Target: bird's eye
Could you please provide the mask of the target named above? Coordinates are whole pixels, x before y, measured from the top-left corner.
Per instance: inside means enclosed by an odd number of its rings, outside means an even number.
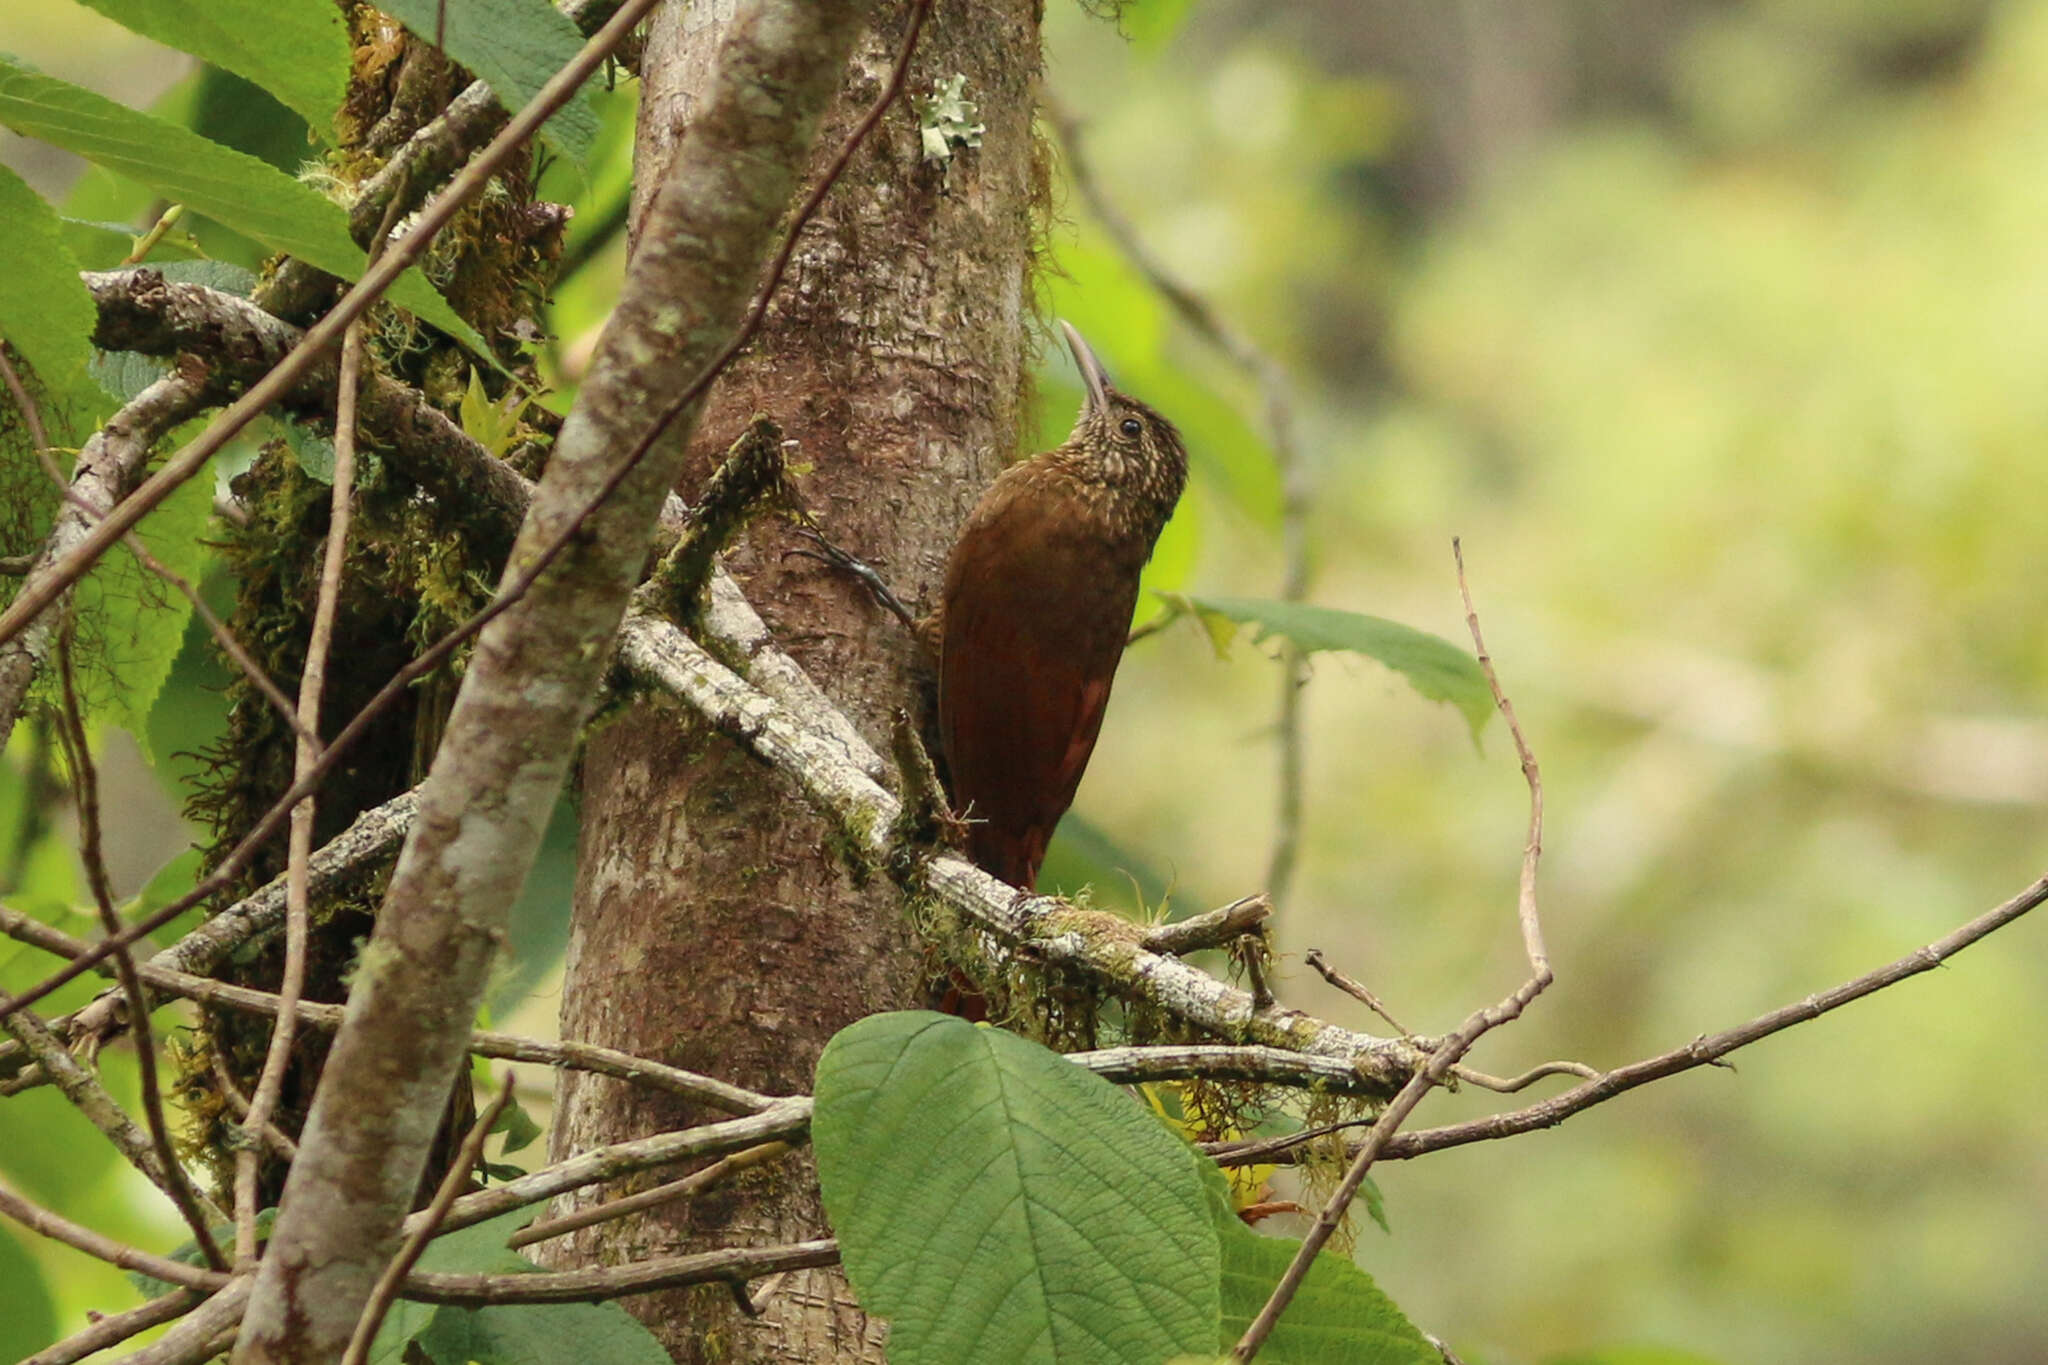
[[[1120,431],[1125,437],[1134,439],[1140,436],[1142,429],[1141,423],[1136,418],[1125,418],[1120,425]]]

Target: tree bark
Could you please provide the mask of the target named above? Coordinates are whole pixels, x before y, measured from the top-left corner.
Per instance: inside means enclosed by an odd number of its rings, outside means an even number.
[[[754,412],[765,411],[797,442],[798,487],[828,536],[884,566],[900,594],[917,601],[936,585],[952,535],[980,490],[1015,449],[1027,373],[1025,337],[1039,165],[1031,114],[1040,40],[1035,0],[947,0],[928,21],[906,90],[807,227],[760,339],[713,392],[680,489],[688,498]],[[563,1036],[618,1046],[770,1090],[808,1090],[816,1058],[834,1031],[869,1012],[923,1003],[924,960],[887,878],[855,876],[789,782],[671,708],[639,705],[592,737],[582,769],[582,843],[562,1016]],[[783,553],[795,543],[784,525],[764,521],[726,558],[774,632],[884,753],[893,709],[906,704],[907,634],[836,573]],[[864,1321],[837,1270],[794,1272],[766,1295],[760,1318],[743,1317],[722,1289],[644,1296],[628,1302],[681,1361],[881,1360],[879,1325]],[[789,1162],[740,1188],[595,1227],[553,1247],[564,1265],[823,1235],[810,1167]],[[639,180],[646,186],[694,114],[728,4],[670,5],[653,26],[643,65]],[[554,1133],[555,1155],[704,1118],[672,1099],[564,1072]],[[891,0],[861,42],[813,157],[815,176],[882,88],[902,38],[908,6]],[[947,163],[924,161],[913,98],[957,74],[987,127],[979,148],[956,147]]]
[[[785,212],[866,7],[855,0],[756,0],[722,48],[714,94],[688,145],[664,167],[648,247],[640,252],[515,542],[506,579],[532,572],[531,588],[481,632],[370,941],[365,947],[235,1347],[235,1362],[326,1362],[341,1358],[374,1280],[390,1257],[484,990],[486,972],[593,705],[612,639],[701,405],[692,402],[637,464],[634,452],[676,393],[730,343],[779,216]],[[632,24],[635,12],[623,9],[607,32]]]

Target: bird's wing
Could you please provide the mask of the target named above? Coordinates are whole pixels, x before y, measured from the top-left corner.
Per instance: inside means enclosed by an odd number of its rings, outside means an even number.
[[[978,523],[949,565],[940,651],[939,726],[956,804],[970,820],[969,846],[978,864],[1014,885],[1030,888],[1054,829],[1072,799],[1097,739],[1132,609],[1135,587],[1107,581],[1084,535],[1045,535],[1041,518],[1004,516],[1000,507]]]

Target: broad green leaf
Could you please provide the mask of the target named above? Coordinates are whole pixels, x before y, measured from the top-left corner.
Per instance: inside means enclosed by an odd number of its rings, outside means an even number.
[[[6,1312],[0,1312],[0,1359],[26,1359],[58,1339],[57,1316],[41,1268],[12,1228],[0,1229],[0,1285],[6,1285]]]
[[[488,83],[508,112],[517,112],[581,49],[585,40],[572,21],[545,0],[445,0],[444,50],[449,56]],[[542,135],[580,167],[585,164],[598,133],[599,121],[581,90],[543,125]],[[379,0],[379,8],[399,19],[412,32],[430,43],[435,40],[442,0]]]
[[[1305,653],[1336,651],[1366,655],[1401,674],[1423,698],[1452,703],[1465,717],[1475,742],[1494,709],[1490,689],[1475,657],[1445,639],[1386,619],[1332,608],[1267,599],[1161,595],[1171,609],[1198,616],[1216,639],[1212,616],[1256,627],[1255,644],[1278,635],[1291,641]]]
[[[87,4],[131,30],[247,78],[299,114],[318,135],[326,138],[346,88],[351,51],[341,10],[326,0],[179,0],[83,0]]]
[[[1361,1269],[1348,1258],[1325,1251],[1316,1260],[1257,1357],[1274,1365],[1441,1365],[1442,1357]],[[1261,1310],[1300,1246],[1295,1240],[1262,1236],[1244,1224],[1231,1207],[1228,1182],[1210,1161],[1196,1163],[1222,1248],[1222,1329],[1219,1345],[1229,1351]]]
[[[11,58],[0,56],[0,125],[59,146],[232,227],[270,247],[346,280],[360,277],[366,258],[348,235],[345,211],[310,187],[258,160],[74,85],[32,71]],[[483,343],[416,270],[409,270],[389,290],[390,299],[487,356]]]
[[[437,1365],[547,1365],[573,1360],[578,1365],[668,1365],[669,1357],[651,1333],[618,1304],[496,1305],[478,1309],[400,1302],[394,1305],[369,1353],[372,1365],[399,1365],[411,1344]],[[508,1237],[534,1219],[538,1210],[528,1207],[433,1240],[423,1254],[418,1268],[428,1271],[504,1274],[530,1271],[536,1267],[504,1246]]]
[[[84,269],[100,270],[116,268],[132,253],[144,234],[124,224],[67,217],[61,220],[62,239]],[[200,254],[190,233],[174,228],[159,239],[152,249],[147,261],[159,265],[167,260],[191,258]]]
[[[77,595],[79,627],[79,680],[87,706],[147,742],[146,720],[181,648],[191,606],[189,599],[140,565],[126,548],[115,548],[80,583]],[[152,556],[191,585],[199,582],[209,555],[205,531],[211,514],[214,481],[209,469],[184,483],[142,521],[137,531]]]
[[[1216,1233],[1188,1149],[1128,1096],[1038,1045],[1008,1033],[928,1011],[873,1015],[836,1034],[818,1063],[813,1139],[827,1212],[840,1239],[846,1271],[867,1310],[890,1321],[890,1360],[897,1365],[1105,1360],[1152,1361],[1213,1348],[1218,1321]]]
[[[142,234],[125,223],[95,223],[89,219],[62,219],[63,241],[85,270],[111,270],[129,258]],[[190,232],[173,229],[160,237],[150,252],[152,264],[196,256],[200,253]]]
[[[58,402],[39,402],[52,444],[76,444],[66,433],[84,429],[98,398],[85,375],[96,312],[90,296],[78,277],[79,263],[65,244],[61,220],[55,210],[13,172],[0,165],[0,242],[9,263],[0,273],[0,336],[30,364],[42,389]],[[0,399],[11,409],[14,400],[0,390]]]
[[[474,1310],[445,1306],[436,1311],[417,1339],[418,1347],[437,1365],[556,1365],[569,1361],[579,1365],[670,1365],[671,1358],[655,1337],[617,1302],[534,1305],[496,1305]]]
[[[539,1209],[530,1206],[437,1238],[424,1249],[417,1268],[426,1271],[477,1273],[508,1273],[530,1268],[528,1263],[504,1246],[507,1238],[538,1216]],[[393,1304],[369,1351],[370,1365],[401,1365],[408,1344],[429,1328],[438,1311],[437,1306],[401,1300]]]

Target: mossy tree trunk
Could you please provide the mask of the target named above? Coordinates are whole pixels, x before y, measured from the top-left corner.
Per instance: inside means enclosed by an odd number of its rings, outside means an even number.
[[[979,491],[1015,448],[1027,377],[1025,329],[1042,170],[1031,114],[1040,43],[1036,0],[946,0],[928,22],[909,80],[913,98],[958,75],[986,127],[980,147],[956,147],[947,163],[925,161],[913,102],[893,108],[809,225],[761,337],[713,392],[681,491],[688,497],[755,411],[769,413],[796,443],[797,484],[820,525],[838,542],[882,565],[900,592],[914,601],[935,587],[952,534]],[[619,1047],[771,1091],[808,1090],[816,1056],[836,1029],[871,1011],[923,1003],[924,959],[887,879],[853,876],[790,784],[672,709],[640,705],[592,736],[583,765],[580,866],[562,1012],[563,1036]],[[784,555],[795,544],[785,523],[764,519],[727,559],[773,631],[885,753],[892,710],[906,702],[907,635],[853,587],[812,560]],[[792,1274],[771,1293],[760,1319],[742,1318],[724,1290],[639,1297],[629,1302],[682,1361],[881,1359],[878,1328],[865,1322],[836,1271]],[[822,1235],[809,1168],[788,1163],[724,1193],[599,1226],[555,1244],[554,1260],[581,1263]],[[639,145],[642,185],[684,132],[730,6],[699,0],[662,9],[645,52]],[[677,1099],[564,1072],[553,1141],[557,1155],[702,1119]],[[881,89],[908,21],[905,4],[888,0],[860,45],[818,149],[815,176]]]

